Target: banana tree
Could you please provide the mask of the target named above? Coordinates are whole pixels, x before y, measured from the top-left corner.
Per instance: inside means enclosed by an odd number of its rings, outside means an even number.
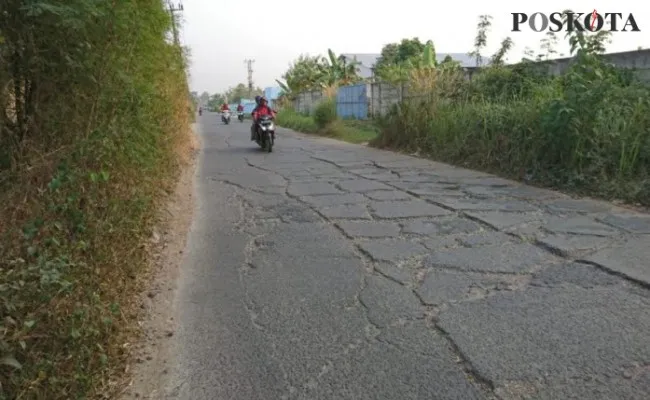
[[[411,65],[416,69],[433,69],[438,66],[435,49],[433,42],[430,40],[426,42],[426,43],[421,53],[416,55],[409,60]]]
[[[433,43],[430,39],[426,44],[423,51],[422,58],[422,63],[421,67],[425,68],[430,69],[437,67],[437,64],[435,48]]]
[[[291,64],[289,69],[282,77],[286,83],[286,87],[291,92],[296,93],[308,90],[313,90],[320,87],[320,82],[322,78],[322,69],[320,57],[316,56],[301,55],[295,62]]]
[[[281,90],[280,95],[289,97],[293,96],[293,92],[292,92],[291,88],[288,87],[287,84],[281,81],[276,79],[276,82],[279,86]]]
[[[337,57],[335,53],[330,49],[328,49],[328,58],[322,57],[321,69],[322,75],[322,82],[325,86],[330,87],[336,85],[345,85],[357,82],[361,79],[358,73],[358,67],[361,63],[356,60],[357,59],[349,60],[343,56]]]

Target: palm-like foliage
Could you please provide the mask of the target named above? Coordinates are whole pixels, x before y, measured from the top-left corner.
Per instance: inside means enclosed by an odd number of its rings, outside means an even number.
[[[385,64],[381,65],[377,72],[378,76],[383,80],[389,83],[395,84],[407,82],[413,78],[413,74],[425,73],[434,69],[438,66],[436,58],[435,48],[433,43],[430,39],[425,45],[421,53],[416,54],[402,62],[391,64]]]
[[[328,57],[316,56],[302,55],[290,65],[289,69],[282,77],[286,83],[276,80],[285,95],[311,90],[317,90],[355,83],[361,80],[358,74],[358,68],[359,62],[355,60],[348,60],[343,57],[337,57],[331,49],[328,49]]]

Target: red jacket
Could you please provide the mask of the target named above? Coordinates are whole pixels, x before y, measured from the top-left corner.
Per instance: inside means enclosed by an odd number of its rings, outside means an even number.
[[[221,106],[221,111],[226,111],[226,110],[230,111],[229,106],[226,104],[225,104]]]
[[[276,116],[274,112],[271,108],[266,105],[261,105],[263,106],[258,106],[253,112],[253,118],[256,119],[261,116],[265,115],[269,115],[273,117]]]

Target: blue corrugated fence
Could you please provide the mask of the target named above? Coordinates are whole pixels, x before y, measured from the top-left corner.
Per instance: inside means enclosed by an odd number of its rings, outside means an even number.
[[[366,83],[357,85],[339,87],[337,93],[336,99],[337,105],[337,115],[341,118],[368,119],[368,108],[367,87]]]

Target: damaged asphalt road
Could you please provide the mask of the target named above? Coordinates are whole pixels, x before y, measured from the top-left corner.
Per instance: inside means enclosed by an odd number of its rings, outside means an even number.
[[[590,399],[649,399],[650,391],[650,217],[618,209],[606,203],[573,199],[558,193],[522,185],[496,177],[394,153],[279,130],[274,153],[263,153],[249,138],[249,122],[221,125],[218,114],[200,116],[203,146],[196,179],[198,202],[175,302],[174,320],[177,324],[162,397],[170,399],[212,400],[331,399]]]

